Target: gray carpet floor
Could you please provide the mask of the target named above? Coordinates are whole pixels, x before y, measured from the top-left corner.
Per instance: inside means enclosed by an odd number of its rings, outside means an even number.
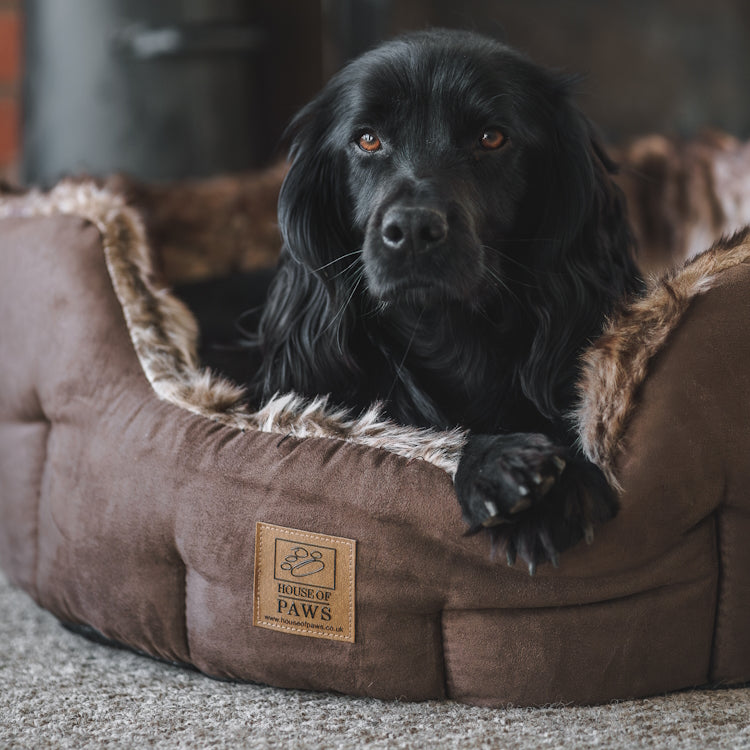
[[[62,629],[51,615],[39,609],[25,594],[11,587],[0,573],[0,748],[291,748],[295,750],[352,748],[501,748],[530,750],[561,748],[750,748],[750,688],[687,692],[597,707],[556,706],[539,709],[480,709],[447,702],[409,704],[217,682],[199,674],[165,665],[130,653],[93,644]]]

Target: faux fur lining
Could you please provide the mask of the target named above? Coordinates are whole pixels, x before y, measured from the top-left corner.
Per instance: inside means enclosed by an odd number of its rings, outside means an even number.
[[[194,317],[186,306],[157,281],[145,228],[138,212],[127,205],[123,197],[91,183],[61,182],[49,193],[33,191],[22,196],[0,197],[0,218],[11,216],[28,217],[64,214],[80,216],[93,223],[100,230],[107,267],[118,299],[122,307],[132,342],[146,377],[159,397],[191,412],[241,430],[254,430],[298,437],[326,437],[386,450],[410,459],[423,459],[454,476],[466,436],[465,430],[443,432],[402,426],[381,417],[381,408],[376,404],[360,417],[351,419],[344,411],[330,408],[325,398],[306,400],[293,393],[275,396],[258,411],[251,410],[246,401],[244,389],[200,366],[196,353],[198,331]]]
[[[671,334],[678,326],[691,303],[696,297],[715,287],[722,273],[741,264],[750,262],[750,228],[745,228],[730,238],[721,240],[683,266],[651,281],[645,294],[626,305],[610,322],[602,335],[584,355],[579,391],[580,401],[574,417],[578,428],[581,444],[587,456],[604,470],[610,482],[616,487],[615,463],[622,438],[638,402],[638,391],[648,375],[650,361],[663,349]]]

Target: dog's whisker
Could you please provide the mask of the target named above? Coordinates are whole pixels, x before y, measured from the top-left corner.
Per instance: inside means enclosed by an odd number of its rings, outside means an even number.
[[[486,266],[485,271],[490,280],[495,281],[500,289],[506,292],[516,303],[521,304],[521,300],[508,284],[497,272]]]
[[[381,300],[374,300],[375,304],[371,305],[368,309],[363,312],[363,318],[370,319],[382,314],[388,309],[388,305]]]
[[[506,238],[496,238],[494,241],[498,243],[511,245],[516,244],[525,244],[541,242],[559,242],[559,238],[551,237],[508,237]]]
[[[344,259],[353,255],[357,255],[361,252],[359,248],[351,252],[341,255],[329,262],[312,270],[315,272],[319,272],[331,266]]]
[[[471,312],[479,316],[493,327],[496,327],[497,323],[497,320],[492,318],[488,312],[481,303],[480,303],[475,306],[471,308]]]
[[[504,261],[506,261],[528,272],[528,265],[513,257],[496,246],[483,244],[481,247],[495,253]],[[548,268],[544,272],[549,276],[555,276],[562,277],[564,274]],[[537,288],[536,285],[525,284],[519,281],[518,283],[529,288]],[[512,245],[515,240],[499,240],[499,242],[505,242]],[[555,241],[551,239],[547,240],[543,239],[540,241],[547,241],[552,242]],[[537,240],[519,240],[531,242]]]
[[[349,306],[364,276],[363,271],[358,277],[352,288],[351,292],[346,300],[339,310],[322,332],[327,332],[331,327],[337,324],[341,317]]]
[[[393,392],[402,374],[403,368],[414,341],[424,313],[424,308],[422,308],[419,313],[418,317],[400,362],[396,368],[394,380],[383,403],[388,403]]]
[[[503,260],[511,263],[528,272],[528,266],[522,262],[500,249],[494,246],[484,244],[480,246],[486,250],[488,250],[498,255]]]
[[[520,261],[514,258],[508,254],[496,247],[485,244],[481,244],[481,249],[488,250],[497,254],[501,259],[512,263],[522,268],[526,269],[526,266]]]
[[[333,280],[340,277],[346,273],[355,266],[356,266],[359,260],[360,259],[356,258],[343,269],[330,278]]]

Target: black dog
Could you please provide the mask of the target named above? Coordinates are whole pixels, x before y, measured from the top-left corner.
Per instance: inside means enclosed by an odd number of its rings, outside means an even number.
[[[362,56],[344,68],[292,122],[291,167],[282,188],[279,207],[284,251],[258,331],[263,360],[257,383],[259,398],[291,390],[304,395],[331,394],[332,401],[358,411],[379,399],[390,416],[403,423],[444,428],[460,425],[471,430],[455,480],[460,505],[471,532],[487,527],[513,563],[517,553],[532,569],[590,533],[592,523],[614,517],[619,505],[599,470],[580,455],[567,417],[575,402],[579,354],[597,334],[618,300],[639,286],[621,194],[609,177],[613,167],[595,139],[591,125],[568,100],[569,81],[545,71],[502,44],[469,32],[431,31],[402,37]]]

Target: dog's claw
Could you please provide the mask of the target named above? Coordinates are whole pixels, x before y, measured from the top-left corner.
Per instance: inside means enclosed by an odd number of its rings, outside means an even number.
[[[559,554],[551,538],[550,534],[547,530],[543,529],[539,533],[539,538],[543,547],[547,557],[554,568],[559,568]]]
[[[482,522],[482,528],[490,528],[498,526],[509,522],[501,516],[498,515],[489,517]]]
[[[562,472],[566,469],[567,463],[562,457],[555,455],[551,459],[558,472],[558,475],[563,473]]]
[[[545,478],[543,482],[540,486],[539,492],[541,496],[545,495],[551,490],[557,480],[553,477],[549,476],[550,477]]]
[[[594,530],[592,524],[587,524],[584,530],[584,538],[587,545],[593,544],[594,538]]]
[[[498,516],[499,512],[497,505],[494,502],[487,500],[485,502],[485,506],[488,512],[490,517]]]
[[[508,512],[512,514],[516,514],[521,512],[531,507],[532,503],[531,499],[527,497],[523,497],[515,503],[516,504],[511,507]]]

